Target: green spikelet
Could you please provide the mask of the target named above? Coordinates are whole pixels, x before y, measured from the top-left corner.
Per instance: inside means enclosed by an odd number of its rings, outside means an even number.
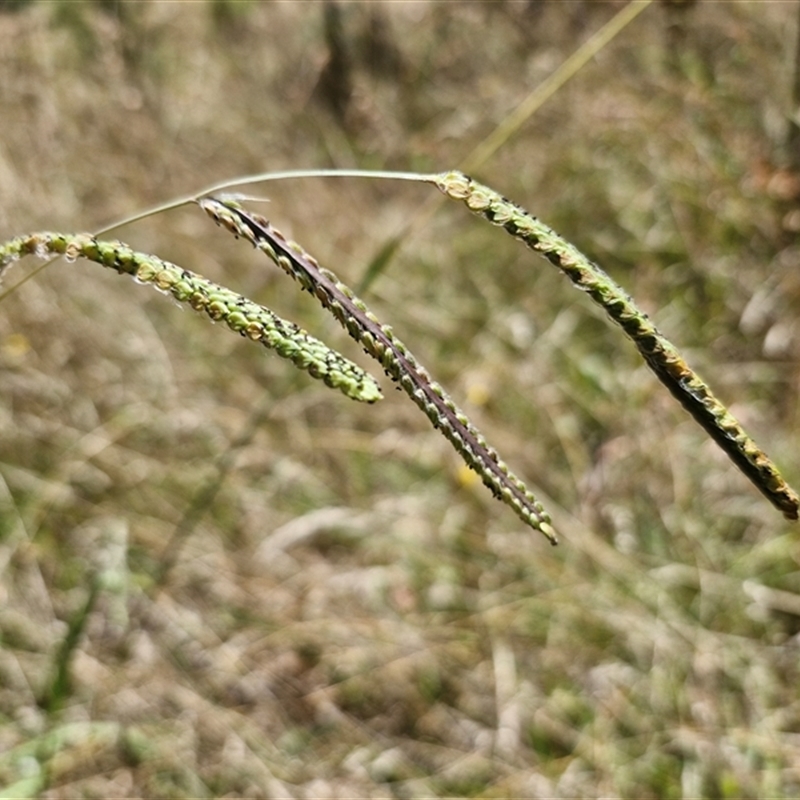
[[[315,296],[365,350],[381,364],[388,375],[401,386],[437,429],[448,439],[470,468],[476,472],[497,498],[509,505],[525,523],[544,534],[553,545],[557,539],[549,516],[540,503],[524,484],[505,464],[439,384],[435,382],[388,326],[382,325],[362,301],[331,272],[325,269],[297,243],[288,240],[264,218],[244,210],[239,203],[227,198],[204,198],[198,203],[216,222],[238,237],[244,238],[265,254]]]
[[[139,283],[150,285],[215,321],[223,322],[233,331],[266,347],[352,399],[370,403],[382,398],[381,390],[374,378],[350,361],[294,324],[282,319],[266,308],[197,274],[153,256],[137,252],[121,242],[99,240],[88,234],[69,235],[45,232],[19,237],[0,246],[0,272],[16,259],[26,255],[64,255],[69,261],[81,257],[132,277]]]
[[[713,394],[708,386],[686,363],[677,350],[635,304],[631,297],[598,266],[553,230],[520,207],[496,192],[459,172],[453,171],[437,176],[437,187],[450,198],[463,201],[470,209],[506,231],[546,258],[607,312],[633,342],[652,371],[752,482],[788,519],[796,520],[800,511],[800,498],[786,482],[774,464],[749,436],[729,411]]]

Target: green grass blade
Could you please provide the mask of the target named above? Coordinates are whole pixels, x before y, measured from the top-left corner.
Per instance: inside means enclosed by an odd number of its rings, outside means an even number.
[[[67,633],[56,656],[54,666],[54,673],[40,701],[41,707],[51,714],[59,710],[71,693],[71,683],[70,668],[73,654],[80,642],[87,623],[99,595],[100,589],[100,582],[95,578],[90,583],[89,592],[85,602],[69,621]]]

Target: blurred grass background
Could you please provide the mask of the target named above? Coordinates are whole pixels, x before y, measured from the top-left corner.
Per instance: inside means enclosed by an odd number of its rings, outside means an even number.
[[[553,798],[796,797],[800,792],[800,573],[797,535],[666,393],[622,336],[561,275],[499,231],[450,203],[405,241],[365,298],[474,417],[492,444],[545,501],[563,538],[555,550],[462,473],[457,456],[405,397],[391,390],[377,407],[356,405],[258,348],[91,264],[53,264],[0,304],[0,798],[233,797],[320,798],[463,796]],[[442,170],[457,166],[543,80],[625,4],[620,2],[132,3],[106,2],[7,2],[0,4],[0,229],[5,238],[36,229],[83,231],[236,174],[305,167]],[[799,177],[787,147],[797,14],[794,3],[654,3],[536,113],[475,175],[545,220],[604,266],[650,313],[797,486],[800,366]],[[434,189],[400,183],[311,179],[268,184],[270,220],[353,285]],[[116,236],[244,292],[368,364],[335,323],[262,258],[188,207],[131,225]],[[33,262],[14,267],[4,289],[38,266]]]

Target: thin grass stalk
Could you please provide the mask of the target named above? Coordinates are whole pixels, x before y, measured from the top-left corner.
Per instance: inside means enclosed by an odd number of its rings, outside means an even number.
[[[470,468],[476,472],[497,498],[509,505],[525,523],[544,534],[553,545],[557,539],[549,516],[540,503],[519,478],[513,473],[439,384],[435,382],[388,326],[383,326],[362,301],[331,272],[325,269],[297,243],[288,240],[265,219],[244,209],[234,199],[208,197],[198,201],[202,209],[215,221],[237,237],[245,239],[263,252],[299,283],[302,288],[311,292],[365,350],[380,363],[389,377],[400,385],[434,425],[448,439]]]
[[[9,264],[25,255],[63,255],[70,261],[82,257],[132,277],[138,282],[151,285],[198,312],[204,312],[212,321],[222,321],[233,331],[268,348],[333,388],[338,389],[352,399],[370,403],[381,399],[382,393],[375,379],[355,364],[293,323],[282,319],[269,309],[250,300],[195,273],[150,255],[137,252],[121,242],[98,240],[89,234],[70,235],[44,232],[16,238],[0,246],[0,277]]]
[[[784,479],[775,465],[746,432],[726,407],[714,395],[709,387],[686,363],[677,350],[630,297],[606,272],[553,230],[513,202],[460,172],[452,171],[439,176],[435,183],[447,197],[463,201],[468,208],[509,233],[543,256],[566,275],[575,285],[586,292],[631,339],[651,369],[672,394],[728,455],[735,464],[787,519],[796,520],[800,511],[800,498]]]
[[[526,96],[497,126],[486,138],[481,141],[459,165],[464,170],[471,171],[479,169],[509,140],[546,101],[552,97],[604,48],[651,4],[653,0],[631,0],[576,50]],[[415,220],[411,226],[417,226]]]

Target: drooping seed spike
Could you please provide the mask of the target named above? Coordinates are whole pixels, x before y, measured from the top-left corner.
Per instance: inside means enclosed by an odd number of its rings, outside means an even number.
[[[709,387],[688,365],[674,346],[636,305],[630,295],[599,266],[550,228],[525,210],[493,190],[456,170],[435,177],[439,189],[450,198],[462,201],[471,209],[542,255],[605,310],[609,317],[620,326],[639,351],[649,367],[672,394],[726,453],[735,464],[787,519],[797,520],[800,515],[800,498],[784,479],[775,465],[746,432],[721,401],[716,398]]]
[[[133,277],[137,282],[151,285],[161,291],[171,294],[177,301],[205,314],[213,320],[224,321],[230,329],[258,342],[353,399],[370,403],[381,399],[382,393],[375,379],[355,364],[294,324],[279,317],[269,309],[203,277],[151,255],[136,252],[122,242],[97,240],[89,234],[69,235],[45,232],[19,237],[0,245],[0,277],[5,266],[15,259],[31,254],[73,255],[82,257]]]
[[[505,468],[499,466],[496,454],[486,443],[484,438],[438,384],[432,382],[427,372],[399,340],[391,329],[383,326],[362,301],[330,271],[323,268],[296,243],[288,240],[268,222],[251,214],[239,205],[209,197],[198,201],[204,211],[234,234],[252,241],[280,267],[297,279],[301,285],[309,287],[320,302],[364,348],[407,393],[433,424],[449,441],[495,496],[509,505],[526,524],[543,533],[552,544],[557,544],[557,537],[548,514],[522,481]]]

